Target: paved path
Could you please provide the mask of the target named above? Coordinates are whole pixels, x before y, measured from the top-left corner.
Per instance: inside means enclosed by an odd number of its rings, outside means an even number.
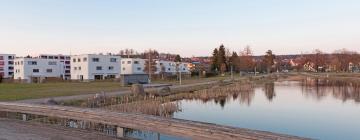
[[[25,122],[17,120],[12,120],[0,118],[0,140],[120,140],[112,137],[106,136],[98,132],[67,128],[59,126],[49,125],[32,122]]]

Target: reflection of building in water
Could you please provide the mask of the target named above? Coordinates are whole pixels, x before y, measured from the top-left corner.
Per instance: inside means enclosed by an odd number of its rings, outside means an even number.
[[[360,102],[360,83],[356,81],[354,81],[346,80],[348,81],[342,80],[319,78],[307,78],[303,80],[301,85],[302,85],[303,94],[307,96],[314,97],[319,100],[323,98],[324,97],[331,95],[335,98],[344,101],[353,100],[356,102]]]
[[[263,88],[265,95],[269,101],[272,101],[275,96],[276,96],[275,92],[275,88],[273,87],[275,87],[275,83],[273,82],[267,82],[269,83],[265,83],[264,90]]]

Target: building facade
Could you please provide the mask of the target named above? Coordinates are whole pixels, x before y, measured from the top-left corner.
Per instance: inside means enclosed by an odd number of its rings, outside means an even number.
[[[63,70],[64,70],[63,74],[64,72],[64,80],[68,80],[71,79],[71,59],[70,55],[60,55],[62,54],[57,55],[45,54],[41,54],[37,57],[44,59],[55,60],[59,60],[61,64],[62,62],[64,67]]]
[[[121,73],[122,75],[139,74],[145,74],[144,70],[145,66],[145,61],[146,63],[145,59],[135,58],[125,58],[121,59]]]
[[[98,80],[109,79],[120,78],[120,61],[121,57],[119,56],[110,55],[94,54],[86,54],[82,55],[77,55],[71,56],[71,79],[74,80],[81,80],[79,81],[88,80]]]
[[[14,67],[15,71],[14,74],[14,78],[15,80],[19,80],[30,83],[37,83],[41,82],[46,79],[50,78],[54,78],[63,79],[64,77],[64,67],[63,63],[56,59],[52,60],[51,59],[33,58],[15,58],[14,63]]]
[[[0,54],[0,77],[5,78],[12,78],[14,74],[14,63],[15,55],[13,54]]]
[[[157,69],[156,74],[160,74],[163,73],[175,75],[177,73],[181,72],[183,74],[190,74],[190,69],[191,65],[190,63],[180,62],[166,61],[162,60],[158,60],[157,62],[156,60],[156,65]]]

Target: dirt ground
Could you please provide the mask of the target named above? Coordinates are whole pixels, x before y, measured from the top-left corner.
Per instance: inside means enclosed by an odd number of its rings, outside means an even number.
[[[11,120],[0,118],[0,140],[120,140],[115,138],[106,136],[98,132],[94,132],[82,130],[66,128],[60,126],[56,126],[37,123],[28,122],[24,122],[19,120]]]

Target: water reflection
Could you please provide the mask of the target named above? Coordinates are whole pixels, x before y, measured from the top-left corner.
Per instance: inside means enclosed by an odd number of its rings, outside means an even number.
[[[330,95],[336,99],[342,100],[344,102],[352,100],[359,104],[360,100],[360,82],[356,81],[346,80],[331,79],[321,78],[307,78],[303,80],[302,80],[301,84],[302,88],[302,92],[305,96],[312,97],[318,100],[320,100]]]
[[[275,91],[275,83],[273,82],[267,82],[269,83],[265,83],[264,86],[264,91],[265,95],[269,101],[272,101],[275,96],[276,96]]]

